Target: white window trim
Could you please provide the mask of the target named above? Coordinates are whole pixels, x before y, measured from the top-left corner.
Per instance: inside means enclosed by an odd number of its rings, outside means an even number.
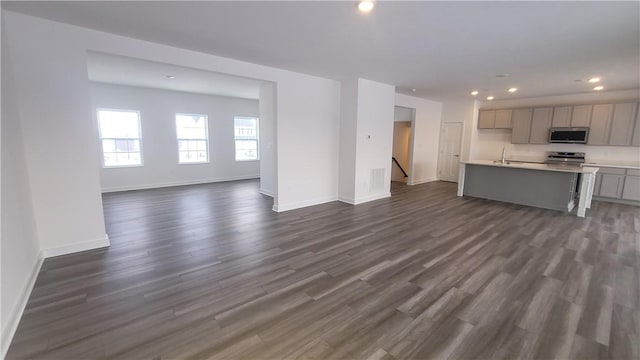
[[[209,129],[208,114],[188,113],[180,112],[176,112],[173,119],[174,125],[176,144],[177,165],[194,165],[209,164],[211,160],[210,146],[209,137]],[[205,119],[205,125],[206,147],[207,159],[206,161],[192,162],[180,162],[180,148],[179,146],[180,140],[187,140],[185,141],[194,140],[198,140],[202,141],[202,139],[190,139],[178,138],[177,130],[177,126],[176,119],[178,115],[189,116],[203,116]]]
[[[123,168],[129,168],[144,167],[144,158],[143,145],[141,125],[142,121],[141,113],[139,110],[116,108],[96,108],[96,122],[98,126],[99,137],[100,145],[100,152],[101,158],[102,168],[106,169]],[[124,140],[124,138],[103,138],[100,125],[99,114],[100,111],[125,112],[133,112],[137,113],[138,119],[138,133],[139,137],[136,139],[139,141],[140,153],[140,164],[120,165],[106,165],[104,161],[104,156],[103,139],[119,139]],[[133,140],[128,138],[125,140]]]
[[[251,162],[260,161],[260,150],[259,146],[260,146],[259,123],[260,121],[258,117],[244,116],[234,116],[234,160],[237,162]],[[256,132],[257,135],[255,141],[256,141],[257,157],[256,159],[251,159],[237,160],[236,157],[236,153],[235,144],[238,139],[236,139],[235,132],[235,120],[237,119],[256,119],[257,123]],[[242,140],[249,140],[253,141],[253,139],[239,139]]]

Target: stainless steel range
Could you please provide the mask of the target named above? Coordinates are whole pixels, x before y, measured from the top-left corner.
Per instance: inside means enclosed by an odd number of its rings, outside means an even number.
[[[581,152],[548,152],[546,161],[544,163],[552,165],[571,166],[575,166],[580,167],[585,161],[585,153]]]

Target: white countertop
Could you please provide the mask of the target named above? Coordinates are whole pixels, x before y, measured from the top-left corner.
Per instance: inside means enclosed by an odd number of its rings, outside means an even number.
[[[584,166],[595,167],[619,168],[630,169],[636,169],[640,170],[640,163],[634,162],[612,162],[604,160],[594,160],[592,161],[588,161],[584,163]]]
[[[500,167],[523,169],[540,170],[547,171],[568,172],[572,173],[595,174],[599,169],[596,167],[587,166],[579,167],[573,167],[558,165],[553,165],[537,163],[519,162],[507,162],[503,165],[500,161],[488,160],[472,160],[468,161],[461,161],[462,164],[478,165]]]

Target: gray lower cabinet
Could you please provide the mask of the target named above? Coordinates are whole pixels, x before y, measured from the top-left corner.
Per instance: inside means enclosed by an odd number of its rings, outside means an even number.
[[[596,181],[594,187],[594,196],[597,196],[613,198],[620,198],[622,194],[624,179],[627,170],[620,168],[601,168],[596,175]]]
[[[546,108],[535,108],[533,111],[533,115],[531,123],[531,129],[530,134],[529,143],[534,144],[548,144],[549,129],[550,129],[552,123],[553,111],[553,107],[548,107]]]
[[[623,190],[622,195],[622,199],[636,201],[640,201],[640,176],[626,176]]]
[[[514,144],[525,144],[529,143],[531,125],[533,109],[528,109],[517,109],[513,110],[512,115],[512,138],[511,142]]]
[[[616,198],[621,198],[622,192],[623,191],[624,175],[606,174],[602,174],[600,182],[599,196],[605,197]]]
[[[640,170],[633,169],[611,168],[600,168],[596,176],[593,195],[597,197],[612,199],[619,199],[640,202]]]

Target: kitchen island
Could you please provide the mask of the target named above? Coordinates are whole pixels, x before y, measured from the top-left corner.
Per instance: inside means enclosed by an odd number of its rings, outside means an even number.
[[[568,212],[572,211],[575,206],[575,197],[579,195],[577,216],[584,217],[587,209],[591,203],[596,175],[598,167],[562,166],[536,163],[517,162],[509,161],[473,160],[460,163],[458,186],[458,196],[466,196],[475,197]]]

